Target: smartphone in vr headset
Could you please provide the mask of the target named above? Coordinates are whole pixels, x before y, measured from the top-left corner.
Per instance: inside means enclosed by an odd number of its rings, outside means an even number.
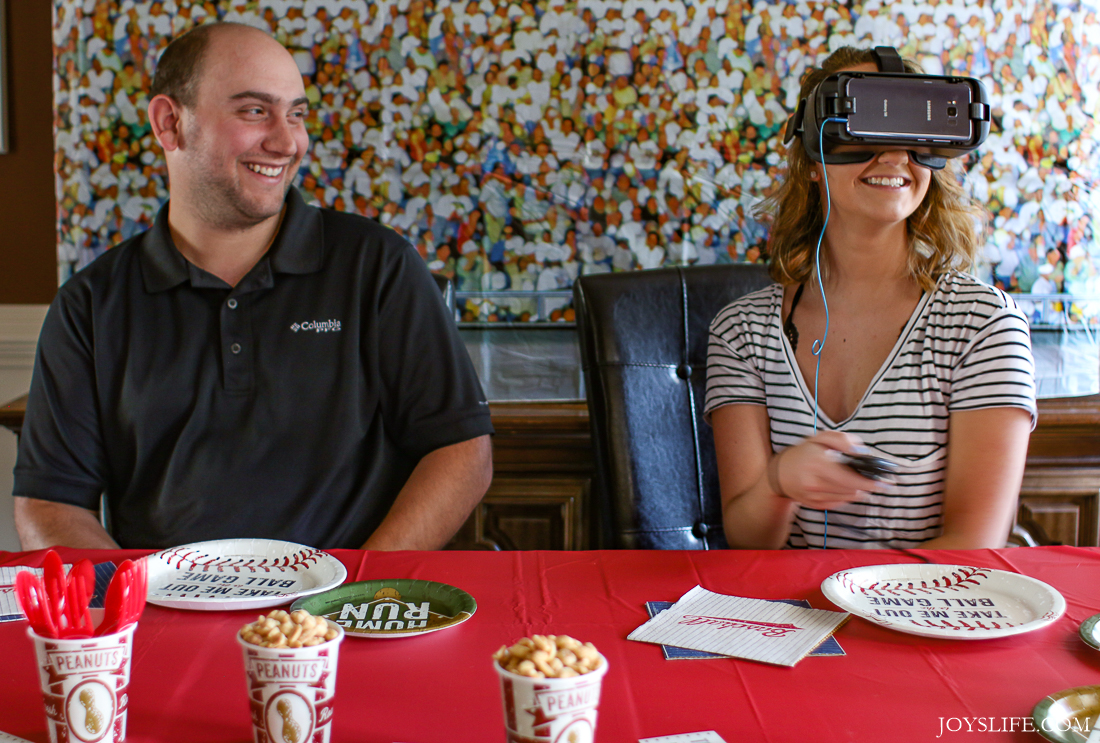
[[[990,106],[985,88],[979,80],[970,77],[926,75],[906,72],[900,57],[892,47],[877,47],[873,50],[881,72],[842,71],[829,75],[802,100],[787,124],[784,140],[787,144],[798,135],[810,159],[829,164],[859,162],[867,160],[861,153],[831,151],[838,145],[896,146],[913,151],[919,163],[932,168],[943,168],[948,158],[963,156],[976,148],[989,136]]]
[[[845,96],[853,100],[853,110],[847,117],[846,134],[854,138],[901,138],[933,144],[944,143],[966,143],[974,140],[974,123],[969,114],[975,91],[966,79],[888,76],[863,74],[858,76],[841,73],[838,85]]]

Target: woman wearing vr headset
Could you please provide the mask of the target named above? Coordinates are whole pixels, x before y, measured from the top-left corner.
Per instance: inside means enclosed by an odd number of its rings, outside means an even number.
[[[775,285],[737,300],[718,314],[711,327],[706,412],[714,428],[726,538],[732,547],[764,549],[784,547],[1002,548],[1013,522],[1029,434],[1036,416],[1033,367],[1027,321],[1008,296],[964,273],[980,250],[980,211],[959,187],[957,161],[913,144],[830,143],[816,130],[812,139],[789,141],[786,179],[771,201],[770,269]],[[812,107],[819,84],[838,71],[873,72],[884,68],[876,53],[844,47],[804,77],[800,95]],[[907,60],[903,74],[921,71]]]

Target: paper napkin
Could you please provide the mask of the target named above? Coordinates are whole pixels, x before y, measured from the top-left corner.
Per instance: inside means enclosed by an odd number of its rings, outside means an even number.
[[[628,639],[687,648],[780,665],[793,666],[847,620],[850,615],[846,613],[804,608],[764,600],[718,594],[696,586],[688,592],[675,604],[630,633]]]
[[[724,739],[713,730],[684,734],[680,734],[639,739],[638,743],[725,743]]]
[[[662,652],[666,660],[703,659],[724,659],[730,656],[667,645],[662,645]],[[845,652],[839,644],[835,637],[830,636],[825,638],[807,657],[846,656]],[[646,609],[651,618],[671,607],[674,602],[662,601],[646,601]],[[775,599],[770,601],[775,604],[779,602],[806,608],[812,608],[809,602],[803,599]]]

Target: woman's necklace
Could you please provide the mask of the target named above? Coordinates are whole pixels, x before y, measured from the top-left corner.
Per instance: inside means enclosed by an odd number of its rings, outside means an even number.
[[[797,328],[793,321],[793,314],[802,296],[805,285],[804,283],[799,285],[792,299],[791,306],[786,319],[783,324],[782,329],[790,344],[792,352],[796,351],[799,338],[799,333]]]

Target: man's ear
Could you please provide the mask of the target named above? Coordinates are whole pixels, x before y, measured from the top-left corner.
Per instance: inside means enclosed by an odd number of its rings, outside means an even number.
[[[183,107],[171,97],[161,94],[152,98],[148,105],[148,116],[152,131],[158,142],[165,151],[174,151],[183,145],[182,122]]]

